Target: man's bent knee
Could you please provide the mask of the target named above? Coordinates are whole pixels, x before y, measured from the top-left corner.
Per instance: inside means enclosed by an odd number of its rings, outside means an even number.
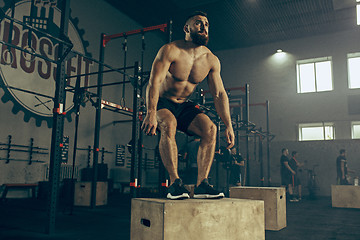
[[[176,128],[177,126],[175,121],[166,121],[159,123],[159,127],[161,134],[163,134],[170,137],[175,137],[176,132]]]
[[[208,128],[205,129],[202,136],[202,139],[207,141],[208,142],[216,142],[216,140],[217,128],[215,124],[211,123]]]

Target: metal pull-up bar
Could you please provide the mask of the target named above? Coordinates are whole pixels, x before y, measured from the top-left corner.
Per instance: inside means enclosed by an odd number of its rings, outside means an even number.
[[[157,25],[135,30],[133,30],[126,32],[109,35],[105,35],[103,39],[103,46],[105,47],[107,43],[111,40],[128,36],[132,35],[141,34],[145,32],[153,31],[156,30],[160,30],[164,32],[165,32],[165,30],[168,26],[167,22],[166,24]]]

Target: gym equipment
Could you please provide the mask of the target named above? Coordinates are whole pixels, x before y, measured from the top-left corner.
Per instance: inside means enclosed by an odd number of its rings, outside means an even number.
[[[15,23],[20,25],[25,28],[43,35],[50,38],[58,44],[58,51],[59,57],[55,60],[34,52],[30,48],[24,49],[11,43],[13,31],[9,31],[8,42],[0,40],[0,43],[7,46],[9,51],[4,58],[7,59],[8,64],[12,64],[13,52],[16,49],[32,56],[29,61],[34,57],[40,58],[46,61],[56,64],[56,86],[54,96],[47,96],[23,89],[17,89],[17,90],[48,98],[54,102],[53,109],[52,135],[50,157],[50,169],[49,173],[50,187],[48,205],[46,231],[49,235],[55,230],[55,218],[58,195],[60,166],[62,155],[64,120],[66,115],[65,106],[66,91],[75,91],[75,88],[67,85],[66,80],[75,77],[88,76],[94,74],[98,74],[98,84],[90,87],[98,88],[97,94],[87,92],[85,95],[93,97],[96,96],[97,100],[94,104],[97,109],[96,114],[94,149],[97,151],[93,151],[94,157],[94,176],[97,176],[97,165],[98,157],[101,108],[105,105],[102,101],[102,86],[107,86],[120,83],[106,84],[102,84],[102,74],[105,72],[117,72],[135,79],[134,84],[134,110],[130,112],[132,119],[134,136],[136,136],[136,142],[139,138],[139,117],[142,115],[138,112],[139,104],[138,97],[140,93],[139,87],[144,85],[139,83],[142,77],[139,73],[139,68],[138,63],[131,67],[134,71],[134,75],[131,76],[123,71],[125,69],[116,69],[104,63],[104,48],[107,42],[116,38],[122,37],[122,34],[108,35],[104,34],[100,44],[101,50],[100,61],[85,55],[72,49],[74,45],[69,41],[68,34],[68,24],[70,17],[70,0],[58,1],[57,6],[61,12],[59,37],[55,37],[33,26],[34,23],[32,18],[26,19],[22,22],[14,18],[15,0],[11,2],[12,4],[12,12],[10,17],[5,14],[1,9],[0,14],[0,20],[8,19],[11,26]],[[99,64],[99,71],[94,73],[83,74],[72,76],[65,76],[65,58],[77,55]],[[169,33],[169,42],[171,39],[171,23],[146,28],[138,30],[127,32],[127,36],[155,30],[160,30],[164,32],[166,28]],[[96,185],[96,181],[94,177],[92,195],[91,208],[95,207]],[[141,153],[141,149],[135,149],[132,158],[132,162],[137,162],[139,153]],[[31,47],[31,37],[26,47]],[[132,168],[132,173],[134,173],[135,164]],[[110,69],[104,72],[104,67]],[[24,21],[30,21],[30,25]],[[13,88],[10,86],[3,86],[9,88]],[[132,175],[132,182],[134,179],[134,175]],[[34,5],[34,0],[30,2]],[[82,87],[76,90],[82,90]],[[142,167],[138,164],[139,169]],[[53,7],[53,2],[50,7]]]
[[[331,185],[331,193],[332,207],[345,208],[360,208],[360,201],[359,203],[360,195],[360,188],[359,186],[347,185]]]
[[[194,239],[200,240],[217,239],[225,240],[242,239],[250,239],[265,240],[265,233],[264,202],[257,200],[233,199],[226,198],[217,200],[196,199],[192,199],[180,201],[164,199],[148,198],[134,198],[131,204],[131,240],[158,240],[169,239],[173,240]]]
[[[250,91],[249,84],[245,84],[245,87],[239,87],[225,88],[229,97],[230,107],[232,109],[238,109],[239,111],[231,117],[236,140],[235,146],[240,150],[240,139],[245,138],[245,146],[246,152],[245,159],[247,159],[246,172],[250,173],[250,148],[249,141],[251,136],[254,136],[254,139],[259,138],[259,160],[261,165],[260,170],[260,185],[264,186],[264,177],[262,140],[266,138],[267,150],[267,169],[268,185],[271,186],[270,165],[270,143],[276,135],[270,134],[269,113],[269,101],[262,103],[256,103],[250,104],[249,99],[249,95]],[[220,120],[215,111],[212,98],[206,98],[206,94],[210,93],[210,91],[205,91],[202,89],[197,89],[195,102],[197,102],[200,109],[207,113],[218,127],[218,138],[217,149],[219,149],[221,140],[226,144],[225,138],[220,136],[221,131],[224,129],[224,124]],[[256,125],[250,121],[249,108],[252,106],[262,106],[266,107],[266,131],[256,128]],[[232,95],[232,91],[242,91],[246,95]],[[246,173],[246,184],[250,185],[250,175]],[[240,131],[244,131],[246,133],[240,136]],[[217,170],[218,168],[218,163],[215,162]],[[258,148],[257,147],[254,142],[254,148]],[[218,178],[218,173],[216,173],[216,178]],[[218,186],[218,179],[216,182]]]
[[[312,169],[305,169],[307,172],[307,186],[309,193],[309,199],[316,199],[319,191],[320,190],[317,178],[316,179],[317,174],[316,173],[315,168],[319,166],[317,163],[315,166],[314,164]]]
[[[1,158],[0,156],[0,160],[5,160],[6,162],[4,163],[9,164],[11,160],[12,161],[26,161],[30,165],[34,162],[42,163],[46,161],[34,160],[33,159],[33,154],[48,154],[47,150],[49,150],[47,148],[37,147],[33,145],[34,139],[30,137],[30,142],[29,146],[24,145],[12,144],[12,137],[10,134],[8,137],[8,143],[0,143],[0,151],[3,150],[3,151],[7,151],[7,155],[6,158]],[[23,159],[11,158],[11,152],[20,152],[29,153],[28,158],[29,159]],[[2,146],[7,146],[5,147],[1,147]]]
[[[264,200],[265,216],[265,229],[279,231],[287,226],[286,219],[286,192],[284,187],[230,187],[230,198],[246,199],[253,200]]]
[[[32,192],[32,198],[35,199],[36,197],[36,190],[38,186],[38,184],[13,184],[7,183],[2,185],[3,189],[2,195],[1,196],[1,200],[4,201],[5,201],[7,194],[9,189],[30,189]]]

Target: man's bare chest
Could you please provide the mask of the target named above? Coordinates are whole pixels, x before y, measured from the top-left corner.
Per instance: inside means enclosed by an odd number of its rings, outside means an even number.
[[[185,81],[190,81],[196,83],[201,82],[208,74],[211,68],[209,63],[204,59],[198,58],[200,59],[192,59],[187,58],[183,59],[180,59],[173,62],[170,67],[169,72],[172,74],[174,78]]]

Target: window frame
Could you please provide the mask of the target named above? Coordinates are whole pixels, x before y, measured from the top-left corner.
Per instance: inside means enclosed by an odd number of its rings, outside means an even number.
[[[354,126],[360,126],[360,121],[352,121],[351,124],[351,139],[360,139],[360,137],[356,138],[354,136]]]
[[[348,78],[347,76],[348,80],[348,88],[351,89],[360,89],[360,85],[359,87],[351,87],[350,74],[349,59],[354,58],[359,58],[360,60],[360,52],[355,52],[353,53],[348,53],[347,56],[347,68]],[[359,77],[359,82],[360,80],[360,75]]]
[[[329,92],[334,90],[333,71],[333,65],[332,56],[326,56],[328,57],[313,58],[309,59],[301,60],[296,61],[297,81],[297,93],[301,94],[310,93]],[[317,87],[316,70],[316,63],[320,63],[321,62],[330,62],[330,66],[331,84],[331,89],[329,90],[323,90],[319,91]],[[315,89],[315,91],[306,92],[302,92],[301,89],[300,69],[300,65],[307,64],[309,64],[312,63],[314,68]]]
[[[335,140],[335,124],[332,122],[322,122],[318,123],[302,123],[298,124],[298,141],[330,141]],[[302,131],[303,128],[322,128],[323,134],[323,139],[304,139]],[[332,129],[332,138],[328,139],[326,137],[326,127],[331,127]]]

